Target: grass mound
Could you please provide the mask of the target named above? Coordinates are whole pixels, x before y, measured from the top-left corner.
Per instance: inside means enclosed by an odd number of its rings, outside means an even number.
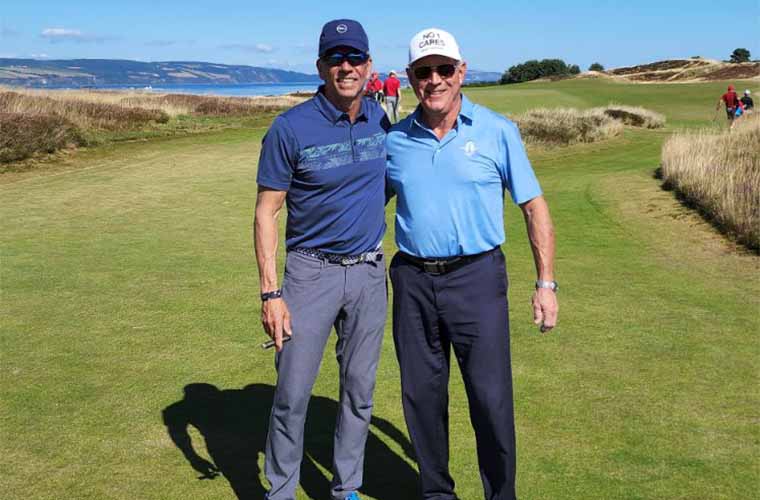
[[[623,124],[598,109],[586,110],[580,110],[569,108],[557,108],[553,109],[539,108],[527,112],[515,118],[525,142],[546,145],[567,145],[582,142],[593,142],[616,136],[623,130]]]
[[[604,113],[613,118],[620,121],[626,125],[651,129],[660,128],[664,126],[666,120],[664,116],[660,114],[642,107],[621,105],[615,104],[610,104],[604,108]]]
[[[26,159],[39,152],[52,153],[62,148],[85,145],[86,141],[81,132],[75,125],[65,118],[54,114],[0,113],[0,163],[4,163]]]
[[[583,110],[571,108],[539,108],[527,111],[514,119],[520,129],[522,135],[526,142],[543,145],[568,145],[576,143],[588,143],[606,139],[619,135],[622,131],[625,125],[652,129],[663,127],[665,123],[665,116],[641,107],[611,104],[605,107],[599,107]]]
[[[735,236],[738,241],[755,250],[760,252],[760,115],[752,115],[741,119],[733,130],[717,134],[704,131],[693,133],[680,133],[672,136],[664,143],[662,151],[662,173],[666,187],[673,188],[689,202],[694,204],[722,230]]]

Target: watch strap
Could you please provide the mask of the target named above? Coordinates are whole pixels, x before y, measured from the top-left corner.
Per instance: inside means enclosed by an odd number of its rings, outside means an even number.
[[[272,291],[261,293],[261,298],[262,302],[264,302],[272,299],[281,298],[282,296],[282,289],[278,289]]]
[[[536,288],[546,288],[550,289],[555,292],[557,292],[559,288],[558,283],[555,281],[536,280],[535,285]]]

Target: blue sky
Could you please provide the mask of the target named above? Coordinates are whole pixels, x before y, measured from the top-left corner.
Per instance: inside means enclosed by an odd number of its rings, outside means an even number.
[[[669,1],[610,1],[502,0],[335,2],[291,0],[245,1],[222,0],[193,2],[132,0],[127,2],[92,1],[0,0],[0,57],[73,58],[115,58],[148,61],[189,60],[283,68],[313,73],[319,31],[323,23],[334,18],[347,17],[359,20],[367,30],[376,67],[384,71],[405,66],[408,41],[416,31],[435,26],[454,33],[470,68],[500,72],[512,65],[531,58],[561,58],[584,69],[595,60],[609,68],[697,55],[725,60],[734,48],[747,47],[755,58],[760,57],[760,2],[754,0],[731,5],[732,15],[726,15],[727,4],[713,0]]]

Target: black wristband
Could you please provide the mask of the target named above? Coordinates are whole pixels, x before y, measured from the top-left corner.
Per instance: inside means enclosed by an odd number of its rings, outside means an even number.
[[[261,293],[261,298],[262,302],[264,302],[268,300],[277,298],[281,298],[282,294],[282,289],[278,289],[273,291]]]

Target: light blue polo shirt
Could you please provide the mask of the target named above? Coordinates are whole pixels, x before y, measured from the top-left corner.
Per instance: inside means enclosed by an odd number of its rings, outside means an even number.
[[[510,120],[484,107],[474,104],[462,94],[462,103],[456,126],[441,141],[420,120],[420,107],[411,115],[391,128],[386,140],[387,160],[386,174],[388,194],[397,196],[397,209],[395,226],[396,242],[401,251],[418,257],[431,258],[444,258],[481,253],[502,244],[505,240],[503,213],[504,189],[509,190],[514,203],[521,204],[543,194],[527,156],[518,129]]]

